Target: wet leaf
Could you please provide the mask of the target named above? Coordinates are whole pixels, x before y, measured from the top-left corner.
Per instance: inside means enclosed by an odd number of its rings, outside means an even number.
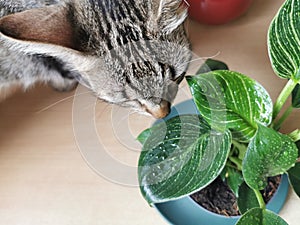
[[[237,225],[288,225],[281,217],[272,212],[268,210],[264,210],[260,208],[254,208],[250,210],[242,216],[241,217],[236,224]]]
[[[141,133],[140,133],[138,137],[137,138],[138,141],[142,144],[144,144],[148,138],[151,134],[151,130],[150,128],[145,130]]]
[[[249,142],[256,132],[258,123],[268,125],[271,123],[272,115],[272,100],[267,92],[259,83],[244,75],[236,72],[221,70],[186,78],[187,80],[195,102],[200,113],[209,124],[214,128],[218,130],[225,130],[229,128],[231,131],[234,139],[243,142]]]
[[[151,128],[151,133],[143,145],[143,150],[140,156],[138,173],[141,192],[147,201],[151,204],[179,198],[183,196],[188,195],[206,186],[214,180],[222,171],[225,165],[230,150],[231,142],[231,135],[229,131],[222,133],[214,130],[205,122],[201,116],[195,115],[183,115],[172,118],[165,123],[161,123]]]
[[[267,177],[275,176],[283,173],[290,169],[295,163],[298,155],[298,151],[297,147],[293,141],[286,135],[281,134],[277,132],[270,128],[260,125],[256,135],[253,139],[249,144],[243,163],[243,175],[246,182],[252,189],[261,190],[267,185]]]
[[[245,213],[252,208],[255,208],[260,206],[255,193],[244,181],[239,188],[238,193],[239,193],[238,196],[237,203],[238,201],[238,206],[240,213],[244,214]]]
[[[237,170],[230,167],[227,167],[227,172],[226,177],[227,183],[230,188],[235,195],[237,198],[239,194],[239,187],[244,181],[243,177],[241,172]]]

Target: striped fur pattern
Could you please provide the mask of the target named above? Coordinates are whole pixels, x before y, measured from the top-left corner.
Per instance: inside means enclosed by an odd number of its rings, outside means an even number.
[[[78,82],[90,88],[99,98],[109,102],[129,107],[141,112],[149,113],[158,118],[165,117],[169,113],[170,104],[176,96],[178,85],[183,78],[191,56],[189,43],[184,28],[184,21],[186,17],[187,11],[181,0],[155,0],[149,1],[137,0],[0,0],[0,63],[0,86],[18,82],[27,87],[38,81],[42,81],[52,84],[56,89],[63,90],[72,89]]]

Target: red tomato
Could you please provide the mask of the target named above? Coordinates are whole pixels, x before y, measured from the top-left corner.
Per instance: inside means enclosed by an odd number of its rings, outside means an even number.
[[[189,14],[191,18],[201,23],[214,25],[219,24],[223,24],[231,21],[235,19],[245,13],[250,6],[253,0],[187,0],[190,6],[189,9]]]

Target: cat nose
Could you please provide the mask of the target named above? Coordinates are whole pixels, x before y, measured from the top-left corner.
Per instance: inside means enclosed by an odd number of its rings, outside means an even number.
[[[160,104],[152,108],[147,108],[147,110],[151,115],[157,119],[160,119],[166,117],[170,112],[170,108],[171,104],[167,101],[166,100],[162,100]]]

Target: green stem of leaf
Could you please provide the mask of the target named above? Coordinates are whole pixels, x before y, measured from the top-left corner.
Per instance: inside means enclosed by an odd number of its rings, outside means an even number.
[[[236,165],[238,170],[241,171],[242,171],[242,160],[239,159],[235,157],[229,157],[229,160]]]
[[[294,142],[300,141],[300,130],[298,129],[292,132],[288,135]]]
[[[261,209],[265,209],[266,208],[266,204],[265,203],[262,195],[259,190],[253,189],[253,191],[254,191],[258,201]]]
[[[283,114],[279,120],[275,123],[274,123],[273,127],[275,130],[279,130],[281,127],[283,123],[289,116],[293,110],[294,109],[293,106],[289,106],[285,112]]]
[[[239,154],[238,158],[242,160],[243,160],[247,150],[247,146],[238,142],[234,140],[232,140],[232,144],[238,149],[239,153]]]
[[[297,84],[297,82],[292,79],[290,79],[287,83],[278,97],[276,102],[275,102],[273,114],[273,120],[277,117],[283,106],[294,89]]]
[[[231,162],[227,162],[226,165],[228,167],[238,170],[237,166]]]

